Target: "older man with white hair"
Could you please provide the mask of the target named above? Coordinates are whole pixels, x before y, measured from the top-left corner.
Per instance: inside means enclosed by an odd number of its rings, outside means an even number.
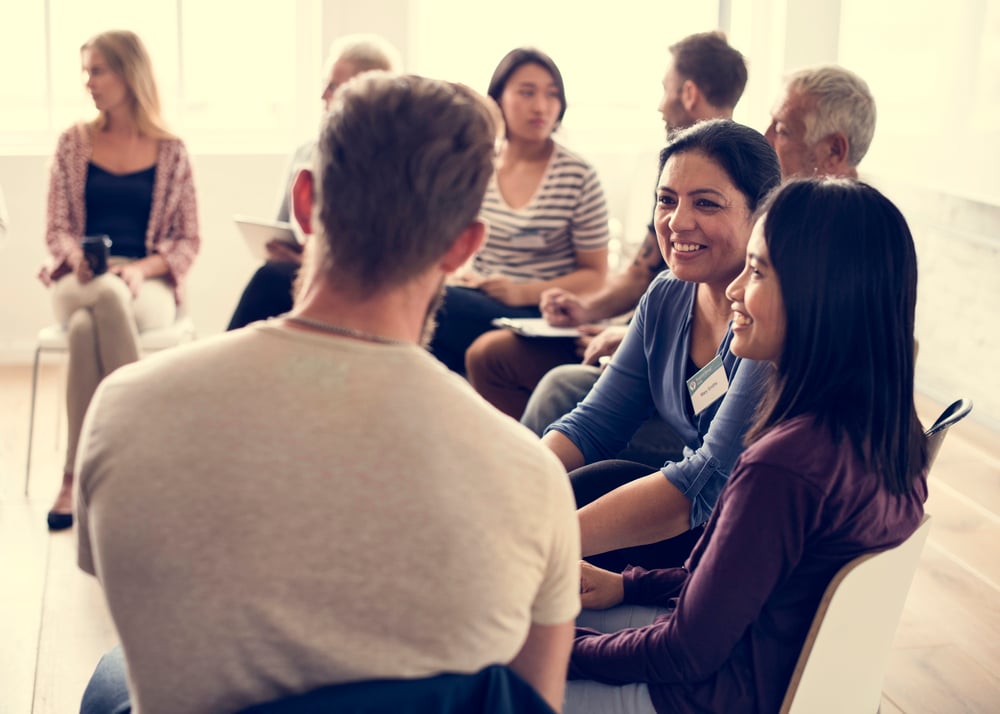
[[[765,134],[778,156],[783,178],[798,176],[824,175],[856,178],[858,165],[867,152],[873,136],[876,122],[876,109],[874,99],[866,83],[856,74],[839,66],[829,65],[798,70],[787,77],[785,88],[772,113],[772,121]]]

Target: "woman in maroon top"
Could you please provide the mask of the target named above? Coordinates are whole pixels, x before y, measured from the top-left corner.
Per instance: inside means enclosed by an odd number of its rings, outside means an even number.
[[[924,436],[913,405],[916,256],[910,231],[898,209],[874,188],[848,179],[811,179],[787,183],[765,204],[749,243],[744,271],[727,289],[733,311],[733,352],[744,358],[771,361],[775,372],[747,439],[749,446],[740,457],[701,538],[684,568],[653,571],[631,568],[619,575],[583,563],[581,615],[570,670],[565,712],[777,712],[821,595],[837,569],[863,552],[899,545],[920,523],[926,493]]]

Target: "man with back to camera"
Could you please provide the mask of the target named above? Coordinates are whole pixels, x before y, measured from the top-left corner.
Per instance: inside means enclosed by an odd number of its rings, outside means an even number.
[[[490,331],[475,341],[466,352],[466,371],[471,384],[500,410],[519,419],[539,435],[554,420],[573,407],[597,379],[599,369],[579,364],[582,349],[582,364],[596,365],[600,357],[612,354],[624,336],[625,326],[604,327],[592,324],[631,311],[654,278],[665,268],[651,223],[632,263],[597,292],[582,297],[556,287],[543,293],[539,309],[552,325],[579,326],[582,336],[580,341],[525,339],[505,330]],[[748,80],[744,56],[730,45],[722,32],[705,32],[688,36],[669,47],[671,57],[662,81],[663,93],[659,107],[667,133],[711,118],[731,118]],[[683,446],[662,422],[655,418],[637,434],[625,452],[630,458],[662,464],[671,454],[679,453]],[[552,374],[562,378],[546,379],[538,389],[537,408],[524,409],[540,380],[557,365],[565,365]]]
[[[88,413],[78,464],[79,564],[101,580],[127,663],[132,701],[143,714],[229,711],[330,684],[388,678],[419,679],[444,672],[472,673],[494,663],[508,664],[557,711],[561,705],[575,616],[579,610],[579,531],[569,482],[560,464],[529,431],[498,414],[421,346],[445,278],[479,248],[486,230],[476,216],[493,166],[494,129],[483,99],[464,87],[435,80],[368,73],[344,85],[322,127],[314,171],[300,173],[293,188],[294,215],[309,238],[302,282],[291,314],[155,356],[118,371],[102,384]],[[106,692],[109,669],[120,683],[125,669],[113,651],[97,669],[84,703]]]
[[[856,74],[838,66],[828,65],[802,69],[788,75],[765,136],[776,152],[784,179],[818,174],[856,178],[858,165],[867,152],[874,134],[876,119],[876,105],[867,84]],[[577,365],[568,365],[552,370],[540,381],[525,410],[521,421],[540,436],[550,424],[569,411],[585,397],[599,375],[599,369]],[[662,438],[663,429],[651,429],[658,422],[656,417],[642,427],[622,457],[645,462],[658,467],[665,459],[656,464],[659,453],[646,445],[658,443],[650,439]]]

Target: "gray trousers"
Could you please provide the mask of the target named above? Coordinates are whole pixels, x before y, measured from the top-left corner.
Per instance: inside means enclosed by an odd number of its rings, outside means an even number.
[[[586,680],[571,680],[567,684],[563,710],[563,714],[656,714],[646,684],[639,683],[617,686]],[[649,607],[624,605],[606,610],[583,610],[577,619],[577,625],[608,633],[631,627],[639,627],[651,624],[656,617],[668,611],[664,609]]]
[[[67,450],[64,471],[73,472],[80,433],[87,408],[100,381],[118,367],[139,360],[139,332],[170,326],[176,318],[176,305],[172,287],[162,278],[149,279],[142,284],[138,297],[133,298],[126,284],[117,275],[103,274],[82,285],[74,274],[69,274],[57,281],[51,288],[55,317],[67,330],[69,361],[67,376]]]

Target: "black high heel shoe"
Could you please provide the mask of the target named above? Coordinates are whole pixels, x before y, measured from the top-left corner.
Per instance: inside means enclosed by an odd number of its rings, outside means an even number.
[[[62,483],[59,492],[51,510],[47,513],[47,526],[50,531],[59,531],[68,529],[72,527],[74,522],[74,518],[72,510],[67,512],[54,510],[61,505],[64,507],[69,506],[72,508],[72,500],[71,496],[73,483],[73,473],[68,471],[63,473]]]
[[[74,520],[73,513],[61,513],[53,511],[49,511],[47,515],[47,523],[49,531],[59,531],[72,528]]]

